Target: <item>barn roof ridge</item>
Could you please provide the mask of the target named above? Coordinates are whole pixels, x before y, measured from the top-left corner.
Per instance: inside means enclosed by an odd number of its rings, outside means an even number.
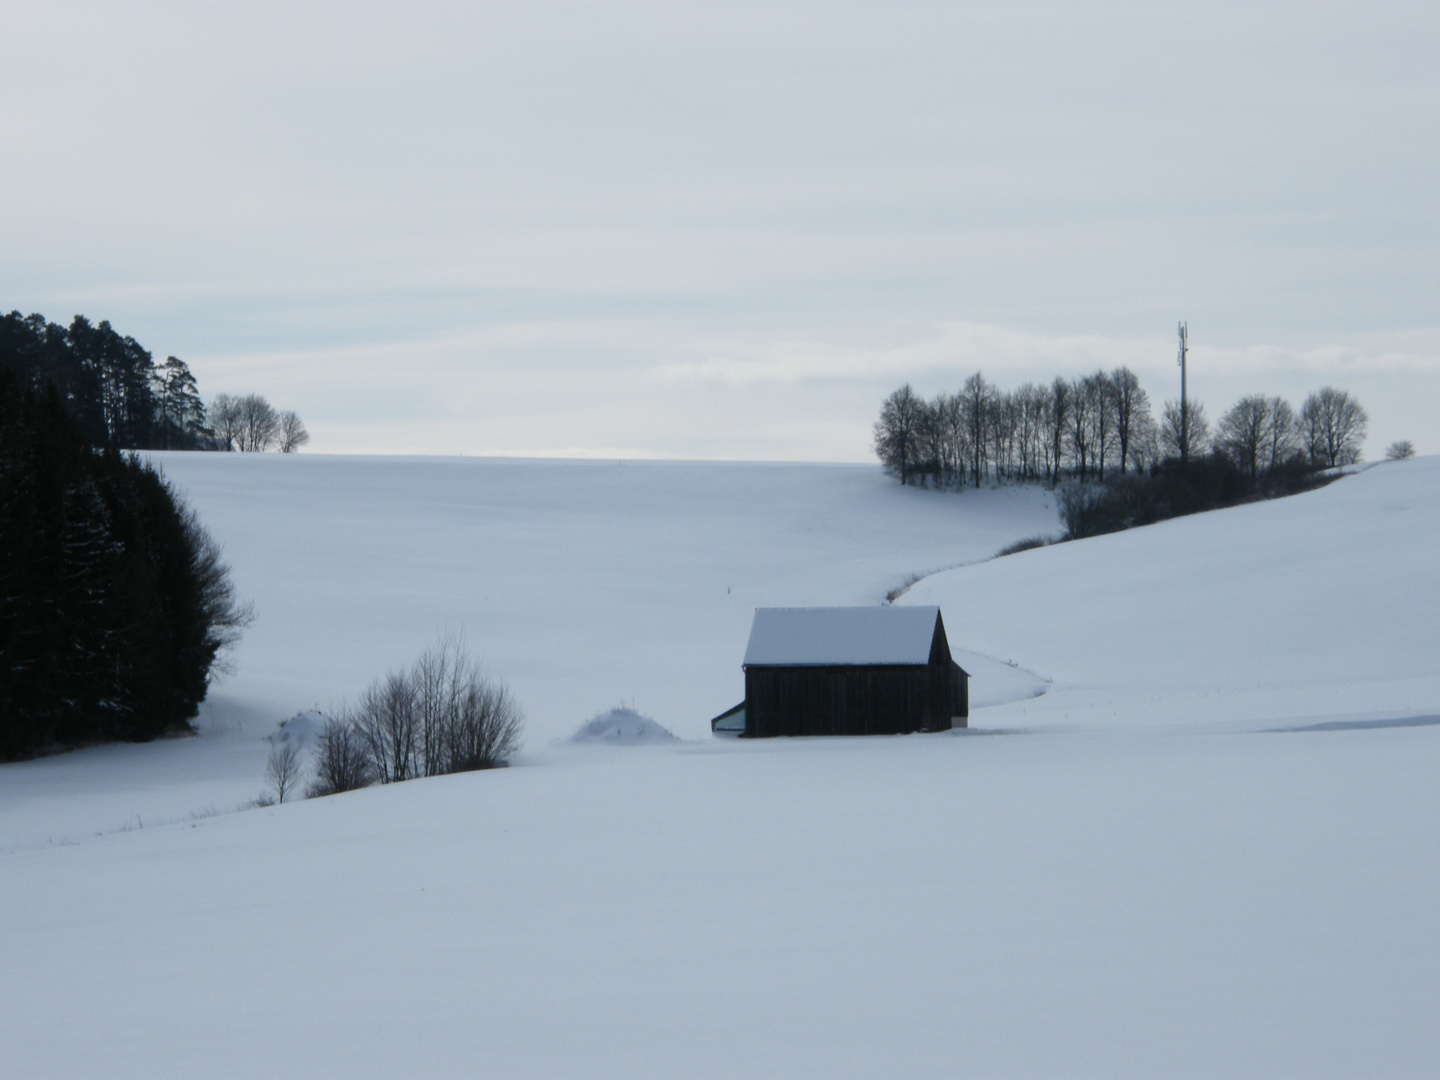
[[[928,664],[941,609],[934,605],[874,605],[842,607],[777,607],[756,609],[744,661],[745,666],[817,666],[826,665],[861,666],[919,666]]]

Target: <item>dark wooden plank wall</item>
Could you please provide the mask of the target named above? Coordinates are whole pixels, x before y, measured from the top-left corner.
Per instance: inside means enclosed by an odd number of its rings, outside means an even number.
[[[953,716],[967,715],[953,710],[967,695],[962,672],[949,660],[947,648],[945,662],[924,666],[860,666],[750,667],[746,669],[746,734],[752,737],[822,735],[902,734],[918,731],[951,729]]]

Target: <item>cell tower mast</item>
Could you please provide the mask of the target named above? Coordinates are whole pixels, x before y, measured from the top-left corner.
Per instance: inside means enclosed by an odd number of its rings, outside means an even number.
[[[1186,370],[1188,347],[1188,327],[1186,322],[1181,322],[1178,329],[1179,341],[1178,362],[1181,370],[1180,429],[1180,449],[1182,462],[1188,462],[1189,440],[1188,426],[1189,422],[1186,381]]]

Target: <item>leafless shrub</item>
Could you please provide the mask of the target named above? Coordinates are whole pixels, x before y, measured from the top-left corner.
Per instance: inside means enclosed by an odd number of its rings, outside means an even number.
[[[519,749],[523,719],[519,707],[506,687],[471,672],[472,677],[464,680],[444,730],[443,754],[444,772],[451,773],[491,768],[501,765]]]
[[[418,717],[415,692],[409,673],[393,673],[374,683],[363,692],[356,708],[347,715],[364,748],[376,777],[382,783],[401,782],[423,774],[420,770]]]
[[[268,759],[266,773],[270,784],[276,795],[278,802],[283,804],[300,784],[302,768],[299,744],[289,739],[282,739],[273,746]]]
[[[523,719],[519,708],[506,686],[486,677],[475,659],[468,653],[463,637],[453,636],[444,638],[420,657],[409,674],[420,715],[421,751],[426,776],[490,768],[501,764],[519,748]]]
[[[1411,440],[1400,440],[1391,444],[1386,451],[1386,458],[1390,460],[1405,460],[1415,456],[1415,449]]]
[[[1002,557],[1045,546],[1052,542],[1046,536],[1035,536],[1017,541],[999,550],[996,554],[996,558]]]
[[[507,687],[485,675],[478,662],[469,654],[462,636],[444,637],[406,670],[393,673],[367,687],[355,708],[344,713],[341,721],[368,764],[371,776],[383,784],[424,777],[500,766],[519,749],[524,716]]]
[[[1061,519],[1069,536],[1080,535],[1080,526],[1086,514],[1091,511],[1103,495],[1103,489],[1098,485],[1072,481],[1061,485],[1058,489],[1057,496]]]
[[[486,675],[465,645],[464,637],[447,636],[421,654],[409,670],[395,671],[368,686],[357,704],[326,723],[315,748],[315,778],[307,792],[311,795],[331,795],[376,782],[385,783],[500,766],[520,748],[524,716],[509,689]]]
[[[369,786],[374,780],[374,774],[364,745],[349,719],[343,716],[328,718],[316,739],[314,757],[314,776],[306,791],[308,797],[328,796]]]

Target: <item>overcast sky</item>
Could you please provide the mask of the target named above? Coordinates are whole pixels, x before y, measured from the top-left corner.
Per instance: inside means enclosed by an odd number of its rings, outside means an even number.
[[[1002,386],[1129,363],[1157,402],[1178,395],[1174,324],[1188,319],[1193,344],[1190,386],[1214,417],[1247,391],[1302,396],[1326,382],[1352,390],[1371,412],[1370,457],[1398,437],[1440,451],[1440,3],[1030,4],[710,5],[5,4],[0,57],[0,309],[107,320],[157,353],[187,359],[206,393],[258,391],[306,418],[316,451],[870,460],[870,429],[884,395],[906,380],[929,395],[978,370]]]

